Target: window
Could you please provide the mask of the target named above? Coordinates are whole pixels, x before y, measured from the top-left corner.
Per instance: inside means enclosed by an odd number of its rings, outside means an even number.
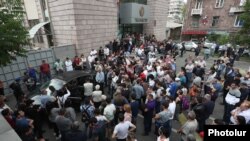
[[[243,20],[241,20],[239,16],[236,16],[235,22],[234,25],[236,27],[242,27],[243,25]]]
[[[121,3],[131,2],[135,3],[144,4],[146,5],[147,4],[147,0],[120,0]]]
[[[192,27],[197,28],[199,27],[199,17],[193,17],[192,20]]]
[[[213,16],[212,23],[212,27],[214,27],[218,26],[219,22],[219,16]]]
[[[224,3],[224,0],[216,0],[215,8],[222,8]]]
[[[203,4],[202,0],[196,0],[195,9],[201,9],[202,7],[202,2]]]

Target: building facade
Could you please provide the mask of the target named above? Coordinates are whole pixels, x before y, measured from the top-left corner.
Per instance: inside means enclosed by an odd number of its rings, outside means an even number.
[[[176,18],[175,19],[180,21],[181,22],[182,22],[183,16],[182,12],[183,10],[184,4],[185,4],[183,0],[169,0],[168,11],[168,17],[172,18]]]
[[[148,23],[144,25],[144,33],[149,34],[154,34],[155,36],[158,40],[162,40],[166,39],[166,24],[168,13],[168,6],[169,0],[148,0],[148,4],[150,8],[150,12],[149,21]]]
[[[167,39],[166,38],[166,24],[168,12],[167,12],[169,0],[120,0],[119,19],[119,30],[121,34],[131,33],[135,33],[152,34],[159,40]]]
[[[168,6],[169,0],[23,0],[26,13],[24,21],[25,25],[30,33],[30,37],[33,41],[34,47],[47,47],[74,44],[76,45],[76,54],[88,54],[92,48],[97,48],[96,49],[121,36],[127,33],[154,34],[158,40],[166,39],[166,24],[168,12]]]
[[[239,30],[243,23],[239,18],[239,14],[243,12],[243,8],[244,2],[246,0],[188,0],[187,3],[187,10],[184,21],[185,21],[182,33],[183,40],[187,40],[195,38],[195,39],[202,38],[209,34],[213,33],[216,34],[224,34],[228,35],[228,34],[236,32]]]
[[[117,2],[113,0],[59,0],[61,1],[55,0],[48,0],[48,4],[51,22],[54,34],[54,45],[76,44],[76,51],[78,55],[82,53],[86,54],[90,52],[92,48],[98,48],[106,44],[110,41],[114,40],[117,36],[118,22],[117,14],[118,10]]]

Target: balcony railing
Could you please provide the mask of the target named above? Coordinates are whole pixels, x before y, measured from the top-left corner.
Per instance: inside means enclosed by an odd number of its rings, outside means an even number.
[[[233,6],[232,8],[231,6],[229,13],[233,13],[231,14],[235,13],[239,13],[244,12],[244,7],[242,6]]]
[[[192,17],[194,15],[202,15],[202,9],[192,9],[191,13]]]

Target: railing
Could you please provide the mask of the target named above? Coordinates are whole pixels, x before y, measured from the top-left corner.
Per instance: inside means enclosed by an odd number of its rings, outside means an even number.
[[[194,15],[202,15],[202,9],[192,9],[191,13],[192,17]]]
[[[231,7],[229,13],[239,13],[244,12],[244,7],[240,6],[233,6],[235,7]]]

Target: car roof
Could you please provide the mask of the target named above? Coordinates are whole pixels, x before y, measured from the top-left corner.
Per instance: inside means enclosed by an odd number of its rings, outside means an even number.
[[[84,71],[77,70],[73,71],[65,72],[63,74],[55,77],[57,79],[64,80],[62,81],[68,82],[79,77],[90,76],[88,77],[93,77],[94,75],[94,73],[90,71]]]

